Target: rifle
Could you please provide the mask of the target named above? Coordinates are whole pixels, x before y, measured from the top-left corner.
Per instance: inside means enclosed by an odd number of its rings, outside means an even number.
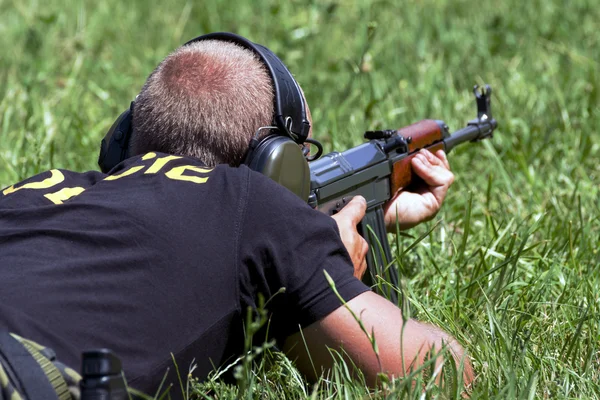
[[[358,228],[359,232],[369,244],[367,258],[368,272],[363,279],[367,285],[373,286],[377,276],[386,276],[392,285],[398,287],[399,282],[398,269],[393,266],[393,259],[384,221],[384,204],[416,179],[411,167],[411,160],[419,150],[426,149],[432,152],[442,149],[447,153],[459,144],[469,141],[474,142],[490,137],[497,126],[496,120],[492,117],[491,104],[491,87],[487,84],[481,91],[476,85],[473,90],[477,105],[477,118],[469,121],[466,127],[450,134],[447,126],[443,121],[426,119],[398,130],[389,130],[367,131],[363,136],[370,141],[343,152],[332,152],[309,164],[311,179],[309,205],[329,215],[335,214],[356,195],[362,195],[367,201],[366,214]],[[392,301],[397,303],[396,291],[389,289],[383,291]]]

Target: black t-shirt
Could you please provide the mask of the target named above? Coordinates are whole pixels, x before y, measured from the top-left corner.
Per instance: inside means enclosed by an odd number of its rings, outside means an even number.
[[[82,349],[109,347],[121,356],[129,385],[152,393],[172,363],[170,353],[174,356],[184,377],[193,358],[197,364],[196,374],[202,378],[216,366],[230,363],[243,352],[244,325],[248,307],[256,307],[260,293],[268,300],[270,337],[281,340],[297,330],[322,318],[341,305],[327,283],[323,269],[331,275],[342,297],[348,300],[369,289],[354,277],[351,261],[340,239],[335,222],[331,218],[313,210],[288,190],[246,167],[234,168],[223,165],[208,169],[195,159],[157,153],[127,159],[106,175],[98,172],[76,173],[63,170],[51,170],[0,191],[0,327],[55,349],[60,360],[78,370]]]

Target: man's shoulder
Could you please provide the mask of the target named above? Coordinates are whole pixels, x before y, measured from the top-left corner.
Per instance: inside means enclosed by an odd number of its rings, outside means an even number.
[[[157,152],[150,152],[145,154],[131,157],[123,161],[110,170],[103,180],[108,182],[131,183],[139,184],[143,181],[161,182],[168,185],[176,183],[180,185],[194,187],[189,184],[203,184],[217,180],[224,176],[244,178],[243,174],[236,173],[235,169],[224,165],[210,167],[197,158],[180,155]]]
[[[252,195],[263,194],[267,196],[262,200],[266,202],[271,202],[279,204],[283,203],[288,204],[294,207],[310,208],[307,203],[306,199],[302,199],[287,188],[265,175],[259,172],[252,170],[246,166],[243,165],[236,169],[248,175],[249,190]]]
[[[164,174],[176,168],[178,170],[201,171],[204,173],[215,172],[231,176],[238,176],[242,178],[247,178],[249,171],[245,168],[240,168],[232,167],[226,164],[219,164],[213,167],[207,165],[200,159],[194,157],[182,155],[157,152],[149,152],[144,154],[131,157],[125,160],[120,163],[107,173],[107,176],[120,176],[125,172],[129,172],[127,176],[135,174],[139,176],[145,175],[150,176],[160,172]],[[133,167],[135,172],[130,172]],[[142,174],[136,174],[138,171]]]
[[[90,171],[82,173],[57,168],[46,171],[40,173],[7,187],[0,191],[0,208],[21,208],[31,206],[53,204],[61,204],[65,200],[76,195],[93,186],[106,176],[102,173],[94,171]]]

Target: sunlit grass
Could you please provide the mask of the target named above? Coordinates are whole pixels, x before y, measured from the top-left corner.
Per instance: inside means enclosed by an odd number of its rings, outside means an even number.
[[[443,327],[467,347],[478,375],[472,398],[600,398],[600,277],[600,203],[598,199],[600,183],[600,36],[598,32],[600,9],[594,0],[469,2],[457,0],[395,1],[255,1],[238,4],[210,0],[199,2],[171,0],[149,3],[141,1],[0,1],[0,186],[6,186],[48,168],[94,169],[100,139],[122,109],[127,107],[156,63],[185,40],[210,31],[235,31],[271,48],[286,62],[305,90],[314,120],[314,132],[328,150],[342,150],[360,143],[363,131],[375,128],[397,128],[424,118],[443,119],[455,131],[476,115],[471,89],[474,84],[489,83],[494,88],[493,109],[500,126],[493,140],[457,148],[449,157],[457,179],[438,218],[441,222],[413,248],[405,252],[435,221],[412,231],[398,240],[397,253],[404,276],[402,284],[413,316]],[[194,387],[198,396],[225,398],[324,398],[389,397],[420,398],[423,393],[402,382],[391,382],[385,390],[370,391],[358,380],[350,378],[343,363],[313,386],[305,383],[287,359],[269,349],[259,365],[241,374],[238,388],[214,379]],[[460,399],[460,391],[427,386],[429,395]]]

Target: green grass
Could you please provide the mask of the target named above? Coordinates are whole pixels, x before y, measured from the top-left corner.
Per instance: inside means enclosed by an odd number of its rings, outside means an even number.
[[[401,237],[397,251],[405,276],[403,283],[415,317],[443,327],[462,341],[472,357],[478,375],[472,398],[600,398],[600,201],[600,63],[600,9],[594,0],[469,2],[457,0],[389,1],[252,1],[236,5],[228,1],[140,1],[15,1],[0,0],[0,186],[6,186],[48,168],[94,169],[100,139],[122,109],[126,108],[156,64],[169,52],[189,38],[211,31],[235,31],[267,46],[281,56],[303,86],[313,114],[315,135],[329,149],[343,150],[360,142],[364,129],[397,128],[424,118],[444,119],[454,131],[476,115],[471,89],[474,84],[490,83],[494,89],[493,109],[500,126],[493,140],[457,148],[449,157],[457,179],[439,216],[441,223],[413,249],[405,253],[415,238]],[[348,378],[343,362],[331,375],[314,386],[304,383],[286,358],[271,352],[260,364],[240,375],[240,389],[214,380],[194,386],[196,394],[224,398],[319,398],[394,397],[419,398],[423,393],[401,382],[390,383],[390,392],[369,392],[360,381]],[[460,398],[456,391],[428,387],[426,397]],[[434,222],[408,232],[418,239]]]

